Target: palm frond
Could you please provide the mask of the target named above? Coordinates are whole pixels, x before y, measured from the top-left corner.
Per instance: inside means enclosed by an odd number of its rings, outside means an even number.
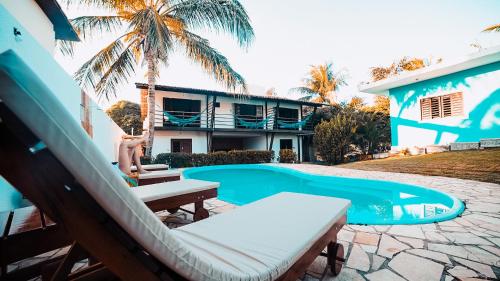
[[[76,44],[76,42],[75,41],[61,40],[56,40],[56,48],[57,48],[61,54],[66,55],[73,57],[74,53],[74,48]]]
[[[136,6],[138,2],[143,2],[145,1],[129,0],[59,0],[62,4],[67,6],[72,5],[85,5],[83,6],[98,8],[112,10],[118,10],[122,9],[129,8]]]
[[[500,32],[500,24],[495,24],[497,25],[491,25],[493,26],[488,27],[482,31],[485,32]]]
[[[130,20],[130,24],[131,28],[139,31],[139,33],[143,35],[143,40],[141,44],[143,45],[144,53],[152,52],[158,59],[163,60],[167,58],[167,53],[171,50],[173,42],[171,33],[168,27],[156,10],[151,8],[146,8],[135,13]]]
[[[122,26],[123,22],[121,16],[82,16],[70,20],[70,21],[78,35],[85,39],[91,36],[95,33],[93,32],[98,32],[101,34],[107,32],[113,32],[118,30]]]
[[[221,30],[233,35],[241,46],[246,47],[250,45],[254,38],[254,32],[248,15],[245,9],[238,0],[221,0],[215,1],[193,0],[180,0],[162,13],[162,16],[171,15],[184,21],[188,26],[196,28],[208,28],[217,31]]]
[[[244,78],[231,67],[226,57],[210,46],[208,40],[205,39],[195,34],[189,32],[185,32],[181,35],[178,35],[178,39],[185,48],[187,56],[197,63],[199,63],[206,72],[214,76],[216,80],[224,84],[225,88],[226,87],[235,91],[237,87],[241,87],[242,91],[246,93],[246,84]]]
[[[291,93],[293,93],[293,92],[308,96],[311,96],[318,95],[318,93],[307,87],[294,87],[296,88],[292,88],[288,91]]]

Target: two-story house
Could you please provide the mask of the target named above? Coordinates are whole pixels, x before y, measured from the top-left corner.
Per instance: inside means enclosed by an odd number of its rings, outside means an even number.
[[[278,155],[280,149],[293,149],[297,155],[299,161],[310,161],[312,156],[313,114],[323,104],[271,96],[245,95],[236,95],[225,92],[168,86],[157,85],[155,99],[155,140],[152,151],[153,155],[170,152],[204,153],[214,151],[247,150],[272,150]],[[147,84],[136,83],[136,87],[141,91],[142,100],[141,105],[144,109],[147,105]]]

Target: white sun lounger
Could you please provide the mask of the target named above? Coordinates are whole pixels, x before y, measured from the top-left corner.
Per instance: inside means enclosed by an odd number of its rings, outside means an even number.
[[[179,170],[160,170],[156,171],[152,171],[147,173],[141,174],[138,175],[138,184],[141,185],[147,185],[152,184],[179,180],[181,174]]]
[[[63,75],[63,81],[71,79],[60,71],[56,63],[49,61],[54,79],[47,81],[40,80],[37,72],[20,59],[15,52],[0,53],[0,110],[2,142],[0,146],[0,152],[7,157],[18,160],[8,165],[0,165],[0,173],[58,224],[63,226],[75,243],[55,274],[59,277],[69,275],[75,262],[74,257],[86,252],[100,262],[101,267],[91,266],[89,272],[97,274],[106,271],[124,280],[162,280],[168,277],[175,279],[219,281],[228,280],[295,280],[302,275],[315,258],[328,248],[328,263],[337,274],[338,264],[335,257],[341,255],[340,246],[336,243],[336,235],[345,222],[345,215],[351,201],[341,199],[301,194],[281,193],[239,208],[231,212],[213,217],[174,230],[168,229],[126,184],[115,169],[110,165],[79,124],[53,95],[53,91],[63,91],[69,95],[79,93],[79,88],[69,89],[55,79]]]
[[[146,165],[142,165],[142,166],[145,170],[150,171],[167,170],[168,168],[169,167],[165,164],[148,164]],[[135,172],[137,171],[137,167],[135,165],[131,166],[131,172]]]

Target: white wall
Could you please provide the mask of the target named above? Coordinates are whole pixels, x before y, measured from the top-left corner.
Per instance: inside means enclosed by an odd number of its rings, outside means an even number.
[[[297,135],[289,134],[281,134],[277,133],[274,138],[272,149],[275,153],[275,161],[277,161],[279,155],[280,147],[280,140],[283,139],[292,139],[292,146],[293,150],[297,155],[297,157],[302,157],[300,156],[298,151],[299,145]]]
[[[125,133],[107,114],[105,111],[98,107],[98,106],[95,102],[91,100],[90,104],[92,111],[92,117],[93,135],[92,139],[97,146],[110,162],[118,161],[118,150],[121,138]]]
[[[246,138],[244,140],[244,145],[245,149],[250,150],[267,150],[266,135],[265,137],[265,133],[263,136],[254,137]]]
[[[53,25],[38,5],[34,0],[0,0],[0,5],[4,6],[5,9],[9,11],[26,30],[28,32],[49,52],[53,52],[55,45],[55,34]],[[14,31],[10,30],[11,34]]]
[[[155,137],[153,146],[152,155],[155,156],[161,153],[171,153],[171,139],[192,139],[192,153],[207,153],[207,145],[206,132],[179,131],[165,131],[155,130]]]

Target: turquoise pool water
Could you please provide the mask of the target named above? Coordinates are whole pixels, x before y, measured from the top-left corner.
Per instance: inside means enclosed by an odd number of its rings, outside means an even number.
[[[447,220],[455,217],[463,211],[464,207],[463,203],[451,195],[435,190],[422,187],[394,182],[330,176],[313,175],[286,168],[267,165],[224,165],[220,166],[214,166],[191,168],[184,171],[184,177],[189,178],[220,182],[218,198],[236,205],[242,205],[285,191],[336,197],[352,200],[352,205],[348,211],[347,218],[349,223],[358,224],[415,224],[428,223]]]

